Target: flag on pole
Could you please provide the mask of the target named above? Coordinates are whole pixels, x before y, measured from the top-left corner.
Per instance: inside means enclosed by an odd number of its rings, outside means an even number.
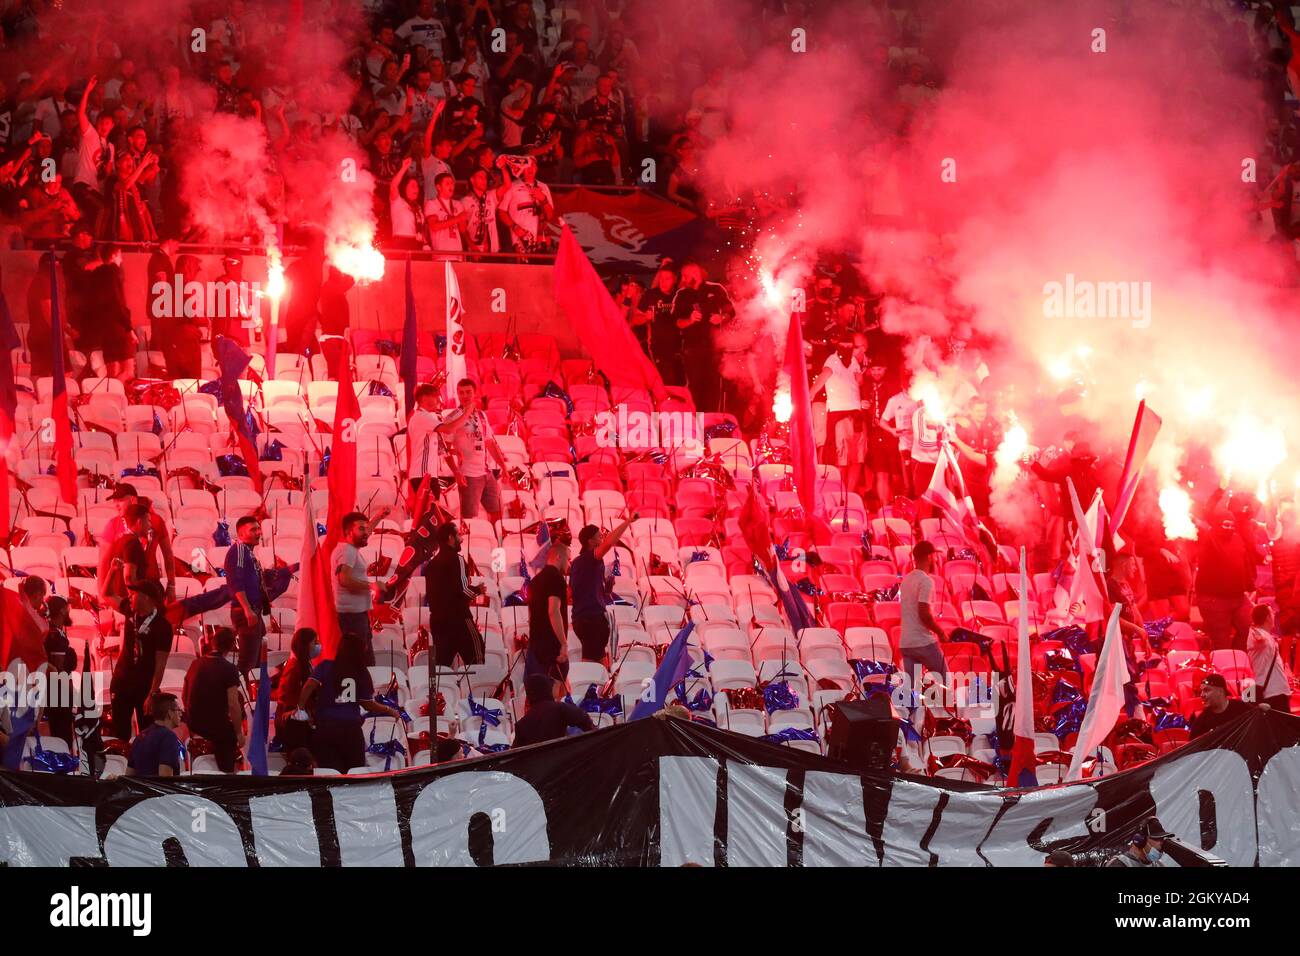
[[[689,648],[689,639],[695,623],[689,619],[666,649],[652,680],[652,688],[647,686],[646,691],[653,691],[649,700],[644,694],[633,709],[628,720],[636,720],[651,716],[663,708],[673,687],[685,680],[691,667]]]
[[[1139,404],[1116,496],[1112,532],[1118,533],[1131,505],[1137,489],[1146,460],[1162,425],[1162,419],[1147,407],[1143,399]]]
[[[219,370],[220,397],[241,455],[244,460],[249,477],[258,493],[262,494],[262,478],[256,446],[257,426],[252,411],[245,407],[240,381],[252,358],[232,339],[219,335],[214,348]]]
[[[1007,785],[1011,787],[1036,787],[1033,703],[1033,693],[1028,602],[1028,578],[1026,568],[1026,552],[1023,545],[1020,550],[1018,637],[1013,724],[1014,739]]]
[[[330,555],[321,548],[309,484],[304,498],[305,530],[299,564],[300,570],[297,627],[314,629],[321,643],[323,657],[332,659],[337,649],[340,633],[334,606],[333,578],[329,567]]]
[[[977,547],[981,546],[980,536],[981,524],[975,512],[973,501],[966,493],[964,480],[950,444],[944,440],[941,444],[934,471],[929,484],[921,496],[923,500],[932,504],[953,527],[955,532]],[[957,489],[955,493],[949,482],[950,476]]]
[[[0,541],[7,542],[12,531],[11,525],[10,474],[7,453],[14,435],[17,410],[17,397],[16,380],[12,357],[12,350],[20,347],[21,343],[1,286],[0,288]]]
[[[554,295],[557,306],[595,366],[614,385],[624,385],[649,391],[657,403],[666,393],[662,379],[656,367],[643,350],[618,307],[568,225],[563,224],[554,267]]]
[[[755,486],[756,482],[751,482],[747,498],[738,516],[738,524],[745,542],[753,554],[766,567],[770,568],[774,566],[774,548],[765,504],[758,497]]]
[[[61,500],[70,504],[77,504],[76,483],[76,471],[73,456],[71,425],[64,364],[64,333],[59,301],[57,264],[54,256],[51,252],[49,261],[51,306],[52,392],[51,414],[55,431],[54,437],[56,470]]]
[[[322,347],[338,386],[330,450],[330,462],[327,475],[329,496],[324,551],[328,559],[342,535],[341,519],[356,508],[357,482],[357,429],[361,414],[353,380],[351,357],[348,344],[341,336],[322,337]]]
[[[1084,761],[1093,755],[1111,732],[1125,704],[1125,685],[1129,683],[1130,676],[1125,657],[1120,621],[1122,607],[1117,604],[1111,610],[1102,651],[1098,658],[1090,695],[1066,779],[1072,781],[1081,779]]]
[[[266,651],[264,647],[261,656],[257,695],[249,736],[246,755],[252,775],[257,776],[268,776],[268,754],[271,685],[269,677]]]
[[[784,362],[784,371],[788,377],[792,412],[790,423],[790,447],[796,490],[807,521],[811,526],[816,510],[816,450],[813,434],[809,386],[802,334],[798,313],[792,313],[789,321]]]
[[[457,277],[450,261],[444,262],[446,297],[446,379],[444,385],[445,404],[449,407],[457,405],[456,392],[457,383],[467,375],[467,369],[465,353],[466,339],[463,323],[464,313],[462,297]],[[413,300],[409,300],[408,309],[413,309]]]
[[[415,408],[414,393],[416,386],[418,358],[418,330],[415,298],[413,288],[412,264],[408,257],[405,269],[405,317],[401,347],[400,366],[400,375],[403,383],[406,414],[408,421]],[[448,341],[448,351],[450,356],[450,335]],[[408,446],[408,467],[410,451]]]
[[[775,590],[782,604],[792,628],[796,633],[803,628],[813,627],[816,623],[803,598],[791,587],[780,566],[775,553],[766,509],[751,483],[748,496],[738,518],[741,532],[746,544],[762,566],[762,575]]]

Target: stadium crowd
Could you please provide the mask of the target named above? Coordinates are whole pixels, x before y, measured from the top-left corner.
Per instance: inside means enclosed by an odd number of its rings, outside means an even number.
[[[330,533],[338,653],[321,661],[319,629],[298,626],[297,581],[283,582],[318,518],[302,519],[303,492],[325,478],[339,378],[299,349],[246,385],[266,456],[235,463],[226,410],[200,384],[216,374],[215,342],[238,329],[200,322],[153,333],[157,378],[134,382],[141,329],[125,296],[116,241],[156,243],[150,275],[197,269],[173,243],[191,236],[175,134],[189,117],[169,96],[182,65],[163,58],[144,68],[111,43],[51,58],[44,73],[6,79],[3,207],[31,246],[59,243],[80,473],[77,508],[59,507],[43,428],[53,398],[49,271],[37,272],[22,325],[17,441],[37,452],[16,462],[4,608],[9,653],[33,670],[105,674],[111,715],[95,732],[119,742],[100,750],[119,772],[235,771],[248,738],[259,664],[270,662],[285,772],[380,770],[536,742],[623,717],[684,621],[698,622],[698,668],[678,692],[673,712],[821,753],[826,706],[917,664],[941,681],[956,672],[983,675],[1011,699],[1018,598],[1014,534],[992,518],[992,463],[1008,404],[973,342],[946,341],[942,360],[966,385],[951,420],[935,420],[911,394],[900,339],[882,332],[870,279],[839,263],[824,263],[804,317],[823,514],[806,522],[789,477],[788,434],[722,374],[736,283],[711,283],[698,263],[664,264],[650,282],[621,284],[624,314],[668,386],[666,400],[605,384],[588,361],[563,359],[547,337],[479,336],[467,378],[445,408],[426,368],[414,409],[405,409],[395,361],[319,299],[321,333],[349,335],[375,455],[361,456],[356,504]],[[353,63],[355,98],[347,114],[303,119],[278,95],[275,64],[245,44],[245,3],[207,4],[208,58],[182,66],[210,89],[215,111],[262,118],[275,149],[291,152],[332,126],[367,150],[383,240],[395,247],[535,251],[555,207],[546,183],[629,184],[646,157],[668,171],[652,187],[707,212],[690,164],[726,118],[725,74],[704,69],[686,110],[660,109],[648,61],[672,33],[634,4],[615,17],[605,4],[370,4]],[[1239,710],[1243,696],[1290,710],[1300,546],[1294,503],[1228,492],[1206,462],[1195,475],[1198,541],[1168,537],[1150,487],[1141,488],[1120,552],[1107,561],[1104,603],[1120,606],[1133,697],[1110,746],[1111,769],[1150,759]],[[1074,421],[1062,395],[1057,444],[1023,466],[1047,527],[1033,554],[1031,585],[1044,782],[1078,731],[1049,708],[1087,695],[1102,633],[1065,594],[1073,517],[1066,478],[1085,502],[1099,489],[1112,508],[1121,455]],[[901,765],[961,779],[1000,780],[1009,739],[1008,712],[980,715],[964,703],[922,710]],[[699,449],[601,447],[591,429],[594,414],[618,406],[704,413],[709,437]],[[923,500],[945,439],[956,449],[974,509],[1001,546],[966,540]],[[742,539],[751,489],[773,527],[776,564],[812,623],[799,627]],[[26,0],[5,9],[6,44],[40,44],[43,5]],[[900,106],[923,103],[935,83],[922,62],[891,61]],[[91,745],[68,707],[49,708],[44,733],[74,751]],[[1291,238],[1288,164],[1259,204]],[[1279,112],[1278,163],[1290,163],[1292,116]],[[1290,32],[1260,22],[1262,43],[1281,52]],[[1285,83],[1284,56],[1271,55],[1265,79]],[[227,589],[218,605],[188,613],[216,585]],[[249,468],[260,471],[270,491],[254,493]],[[505,25],[505,51],[492,50],[495,26]],[[39,180],[47,156],[60,175]]]

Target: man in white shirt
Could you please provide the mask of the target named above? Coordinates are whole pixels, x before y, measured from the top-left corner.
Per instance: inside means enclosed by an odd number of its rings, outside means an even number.
[[[430,481],[433,497],[437,499],[438,493],[437,477],[441,470],[442,454],[442,440],[436,431],[442,420],[437,411],[438,403],[438,391],[432,384],[422,383],[414,391],[415,408],[410,416],[407,427],[407,444],[410,464],[408,476],[412,492],[418,492],[426,479]]]
[[[471,251],[488,252],[499,252],[499,242],[496,224],[498,209],[498,192],[488,189],[488,174],[485,169],[477,168],[469,176],[469,192],[459,200],[459,209],[466,217],[463,225],[466,248]]]
[[[420,0],[417,9],[417,14],[400,25],[395,32],[396,36],[409,43],[417,44],[426,47],[436,56],[443,57],[443,46],[447,33],[443,23],[434,17],[434,0]]]
[[[881,428],[897,438],[903,478],[902,492],[911,491],[911,475],[912,417],[919,404],[909,394],[906,388],[902,388],[887,401],[879,422]]]
[[[913,413],[911,430],[912,438],[911,450],[913,495],[918,498],[929,486],[940,453],[945,425],[944,421],[932,413],[922,401]]]
[[[369,520],[362,512],[350,512],[342,518],[342,540],[335,548],[332,558],[332,565],[335,575],[335,597],[340,631],[344,634],[351,634],[361,639],[366,649],[366,665],[372,667],[375,663],[369,615],[373,602],[372,585],[368,576],[368,567],[359,550],[367,545],[370,534]]]
[[[489,469],[488,454],[492,454],[504,477],[508,472],[507,462],[491,431],[488,421],[478,405],[476,385],[471,379],[462,379],[457,386],[458,408],[448,415],[436,429],[439,434],[448,436],[454,454],[452,468],[459,491],[462,519],[477,516],[481,505],[494,524],[500,520],[502,508],[499,482]]]
[[[520,252],[544,251],[547,240],[542,227],[556,217],[550,190],[546,185],[537,181],[537,159],[531,157],[501,157],[503,170],[510,176],[511,159],[518,160],[519,177],[508,183],[501,194],[498,213],[510,232],[513,248]]]
[[[946,662],[940,642],[947,639],[946,633],[936,620],[931,610],[934,582],[931,574],[934,568],[936,549],[932,543],[922,540],[913,547],[914,569],[902,579],[899,597],[901,609],[899,647],[902,656],[904,675],[912,688],[919,688],[923,668],[947,678]]]
[[[823,462],[835,465],[843,471],[846,490],[857,491],[862,465],[865,458],[865,433],[862,428],[860,387],[862,368],[851,341],[840,341],[835,351],[827,358],[821,371],[810,387],[810,392],[815,394],[824,387],[826,391],[826,438],[822,456]]]
[[[78,108],[78,120],[81,136],[75,173],[73,179],[75,185],[98,194],[108,171],[114,168],[115,151],[108,138],[113,128],[113,119],[111,113],[102,112],[93,124],[89,120],[87,109],[89,98],[97,82],[97,76],[92,76],[88,80]]]
[[[435,193],[425,204],[425,216],[429,237],[430,248],[436,252],[463,252],[461,228],[468,218],[467,211],[452,198],[456,183],[450,173],[442,173],[435,178]]]

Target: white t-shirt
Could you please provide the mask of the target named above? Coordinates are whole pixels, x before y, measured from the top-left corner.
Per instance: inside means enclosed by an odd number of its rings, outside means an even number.
[[[918,403],[914,400],[904,391],[900,391],[889,399],[881,415],[881,421],[899,432],[898,441],[900,450],[910,454],[912,443],[912,417]]]
[[[410,463],[409,478],[419,478],[438,475],[440,468],[440,440],[434,430],[442,421],[436,413],[418,408],[411,415],[407,430],[407,439],[410,452]]]
[[[830,413],[859,410],[861,401],[859,384],[862,371],[856,358],[851,358],[847,368],[842,362],[838,354],[832,354],[825,362],[823,370],[831,372],[831,377],[825,381],[826,398],[826,411]]]
[[[409,19],[396,29],[395,34],[403,40],[421,45],[431,50],[436,57],[443,58],[443,44],[446,37],[446,30],[441,21],[433,18],[422,18],[417,16]]]
[[[538,234],[540,217],[536,209],[531,188],[521,180],[516,179],[508,187],[501,199],[500,206],[510,217],[512,222],[535,238]],[[543,195],[548,206],[553,204],[550,190],[544,183],[536,182],[533,187]]]
[[[106,143],[99,135],[93,124],[88,124],[81,132],[76,170],[74,181],[98,190],[101,186],[99,171],[101,164],[107,169],[112,169],[114,149],[111,143]],[[100,164],[102,150],[108,150],[107,163]]]
[[[487,441],[490,435],[490,430],[487,420],[481,411],[475,410],[469,423],[453,432],[452,444],[458,455],[460,463],[460,473],[467,478],[482,477],[488,473],[488,460]]]
[[[912,415],[912,433],[911,456],[914,462],[931,463],[937,462],[940,449],[943,423],[931,419],[926,413],[924,405],[920,403]]]
[[[393,237],[410,238],[419,236],[417,226],[415,212],[411,205],[404,199],[400,197],[390,201],[390,210],[391,230]]]
[[[459,224],[440,228],[439,224],[457,217],[461,211],[455,199],[442,200],[440,197],[429,200],[425,205],[425,215],[429,230],[432,251],[451,252],[464,251]]]
[[[1276,696],[1290,695],[1290,687],[1275,639],[1266,629],[1259,627],[1251,627],[1248,635],[1247,650],[1257,682],[1256,695],[1257,701]]]
[[[369,575],[367,564],[357,548],[345,542],[337,545],[334,552],[332,565],[336,574],[341,567],[352,568],[354,576],[365,578]],[[371,611],[372,593],[368,590],[363,594],[336,586],[336,608],[339,613],[363,613]]]
[[[937,636],[921,622],[919,611],[919,603],[930,604],[934,583],[929,574],[916,568],[903,578],[900,588],[900,602],[901,610],[899,647],[904,648],[913,648],[938,643]]]

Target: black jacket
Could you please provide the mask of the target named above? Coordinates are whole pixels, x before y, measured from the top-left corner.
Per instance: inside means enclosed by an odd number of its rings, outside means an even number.
[[[426,566],[425,574],[426,584],[426,595],[430,612],[430,623],[441,624],[462,619],[469,614],[471,603],[476,594],[471,588],[464,559],[459,553],[444,546]]]

